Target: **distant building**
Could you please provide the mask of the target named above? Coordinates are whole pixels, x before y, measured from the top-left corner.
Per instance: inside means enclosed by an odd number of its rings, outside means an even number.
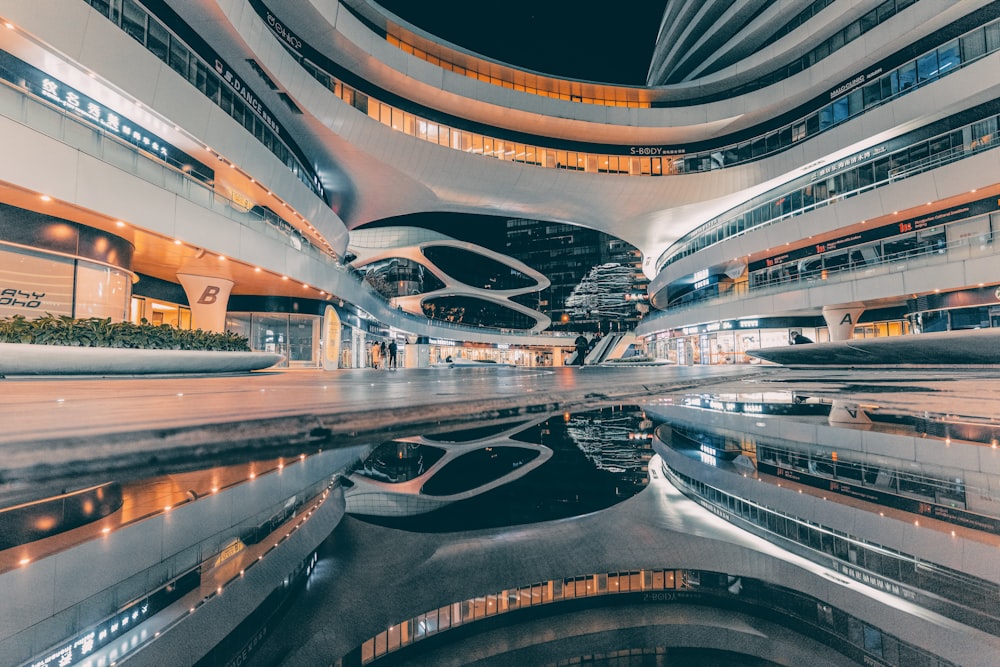
[[[633,246],[605,233],[572,225],[525,219],[509,219],[506,224],[506,255],[517,259],[548,277],[552,283],[548,288],[525,296],[530,302],[518,298],[519,302],[549,316],[552,321],[551,329],[559,330],[609,331],[632,327],[640,319],[648,282],[641,272],[641,253]],[[616,289],[623,308],[618,308],[609,302]],[[596,305],[598,289],[601,293],[602,307],[585,307],[592,299]],[[595,272],[598,267],[614,263],[618,268]],[[616,287],[612,288],[607,279],[613,274]],[[593,298],[584,298],[590,291],[594,291]]]

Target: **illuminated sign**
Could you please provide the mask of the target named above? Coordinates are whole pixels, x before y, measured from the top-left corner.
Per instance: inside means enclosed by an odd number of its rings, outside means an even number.
[[[136,145],[165,159],[168,157],[168,144],[138,125],[122,117],[75,90],[53,79],[46,77],[41,80],[41,95],[81,118],[127,140]]]
[[[445,346],[455,346],[457,342],[449,340],[434,338],[429,338],[428,342],[432,345]]]
[[[220,76],[246,103],[269,128],[277,134],[281,135],[280,127],[260,100],[256,97],[245,83],[220,59],[216,57],[214,66],[216,71]]]
[[[833,172],[863,163],[871,158],[887,151],[887,147],[884,143],[883,145],[869,149],[831,164],[813,173],[810,180],[815,180]]]
[[[682,148],[674,148],[659,146],[632,146],[629,150],[629,154],[635,156],[651,156],[674,155],[683,155],[686,151]]]
[[[865,74],[861,74],[832,90],[829,94],[831,100],[863,84],[867,81],[880,75],[883,71],[883,67],[878,68]]]
[[[128,631],[134,626],[146,620],[150,612],[148,599],[132,605],[95,628],[88,631],[45,656],[30,663],[30,667],[62,667],[74,664]]]
[[[219,554],[215,560],[213,567],[217,567],[246,548],[245,545],[239,538],[236,538],[226,546]]]
[[[238,210],[245,212],[250,211],[256,204],[247,196],[237,190],[233,189],[231,192],[231,205]]]
[[[297,52],[301,51],[303,44],[302,40],[300,39],[269,11],[265,9],[266,15],[266,21],[268,25],[277,36],[288,46]]]

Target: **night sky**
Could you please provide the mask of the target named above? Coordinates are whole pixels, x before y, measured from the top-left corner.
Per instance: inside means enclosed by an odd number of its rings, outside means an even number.
[[[559,76],[609,83],[644,85],[666,0],[626,0],[617,2],[589,0],[481,0],[475,3],[464,0],[376,0],[386,9],[419,28],[469,50],[512,65]]]

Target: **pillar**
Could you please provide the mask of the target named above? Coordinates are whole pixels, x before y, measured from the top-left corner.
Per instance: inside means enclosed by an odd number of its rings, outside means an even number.
[[[565,352],[564,348],[559,347],[555,347],[551,349],[552,363],[553,367],[560,367],[564,365],[564,354]]]
[[[234,282],[224,278],[178,273],[177,276],[186,293],[192,313],[192,328],[221,333],[225,331],[225,321],[229,296]]]
[[[841,400],[834,399],[828,417],[828,422],[832,425],[844,424],[857,426],[864,425],[871,425],[871,420],[867,414],[858,404]]]
[[[835,306],[824,306],[822,310],[823,316],[829,330],[831,341],[845,341],[853,338],[853,332],[858,319],[865,309],[865,303],[852,303]]]
[[[327,305],[324,310],[323,327],[323,341],[322,366],[324,370],[334,370],[339,368],[339,358],[341,350],[342,326],[338,311],[331,305]]]

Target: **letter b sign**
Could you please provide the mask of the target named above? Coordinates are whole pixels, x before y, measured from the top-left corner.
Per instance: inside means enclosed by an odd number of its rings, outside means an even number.
[[[221,288],[213,285],[207,285],[202,294],[196,302],[200,304],[208,305],[216,303],[218,294],[219,294]]]

